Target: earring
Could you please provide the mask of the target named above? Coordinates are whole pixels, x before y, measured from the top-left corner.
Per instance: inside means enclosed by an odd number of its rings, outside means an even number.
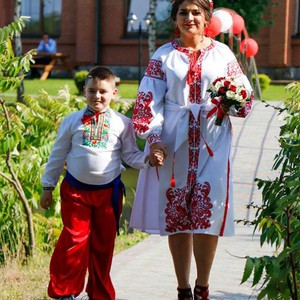
[[[174,37],[177,38],[180,36],[180,31],[177,25],[176,26],[174,29]]]

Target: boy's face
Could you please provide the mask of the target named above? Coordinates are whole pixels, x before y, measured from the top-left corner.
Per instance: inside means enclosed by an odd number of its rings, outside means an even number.
[[[117,89],[113,81],[109,80],[89,79],[86,86],[84,88],[84,95],[86,98],[88,106],[97,112],[102,112],[106,110],[109,106],[111,100],[116,98],[117,93]]]

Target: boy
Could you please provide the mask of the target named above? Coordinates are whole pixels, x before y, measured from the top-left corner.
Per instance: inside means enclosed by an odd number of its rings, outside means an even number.
[[[50,265],[50,282],[48,288],[49,296],[56,299],[72,300],[84,289],[85,276],[88,268],[89,277],[86,290],[91,300],[115,300],[114,288],[109,274],[112,260],[115,237],[122,206],[122,192],[124,187],[120,177],[122,159],[129,165],[136,168],[147,168],[150,162],[148,157],[138,150],[132,125],[131,120],[123,115],[109,108],[110,101],[118,94],[115,85],[115,76],[109,69],[102,67],[94,67],[87,76],[84,91],[87,103],[87,108],[71,114],[63,120],[44,172],[42,179],[43,192],[41,196],[41,206],[46,210],[52,205],[52,192],[56,185],[66,162],[67,166],[66,175],[61,185],[61,211],[64,227],[53,254]]]

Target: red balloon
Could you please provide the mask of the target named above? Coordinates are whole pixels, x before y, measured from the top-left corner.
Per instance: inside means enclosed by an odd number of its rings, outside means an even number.
[[[222,24],[220,19],[216,16],[213,15],[211,19],[211,21],[208,27],[205,28],[204,33],[206,36],[210,37],[214,37],[218,35],[221,31]]]
[[[242,33],[240,32],[244,29],[245,25],[244,19],[238,14],[232,14],[233,23],[232,30],[233,34],[237,34]]]
[[[245,38],[247,39],[242,40],[240,44],[240,52],[242,53],[246,53],[246,57],[251,57],[256,55],[258,51],[258,45],[256,41],[254,39],[250,38]]]

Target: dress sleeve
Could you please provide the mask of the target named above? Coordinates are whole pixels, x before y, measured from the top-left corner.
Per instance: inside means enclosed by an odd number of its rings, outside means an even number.
[[[250,100],[251,101],[247,101],[244,107],[238,110],[237,110],[233,107],[230,108],[229,115],[245,118],[249,113],[251,109],[254,98],[253,90],[249,81],[245,74],[243,72],[236,58],[233,53],[229,50],[231,54],[232,55],[229,55],[230,59],[227,64],[227,76],[230,77],[234,77],[237,82],[242,83],[245,87],[249,96]]]
[[[132,120],[136,132],[140,138],[147,139],[150,145],[157,142],[160,142],[160,136],[163,123],[164,105],[164,98],[166,91],[166,79],[165,74],[162,68],[162,60],[152,58],[149,62],[144,77],[141,82],[134,108]]]

